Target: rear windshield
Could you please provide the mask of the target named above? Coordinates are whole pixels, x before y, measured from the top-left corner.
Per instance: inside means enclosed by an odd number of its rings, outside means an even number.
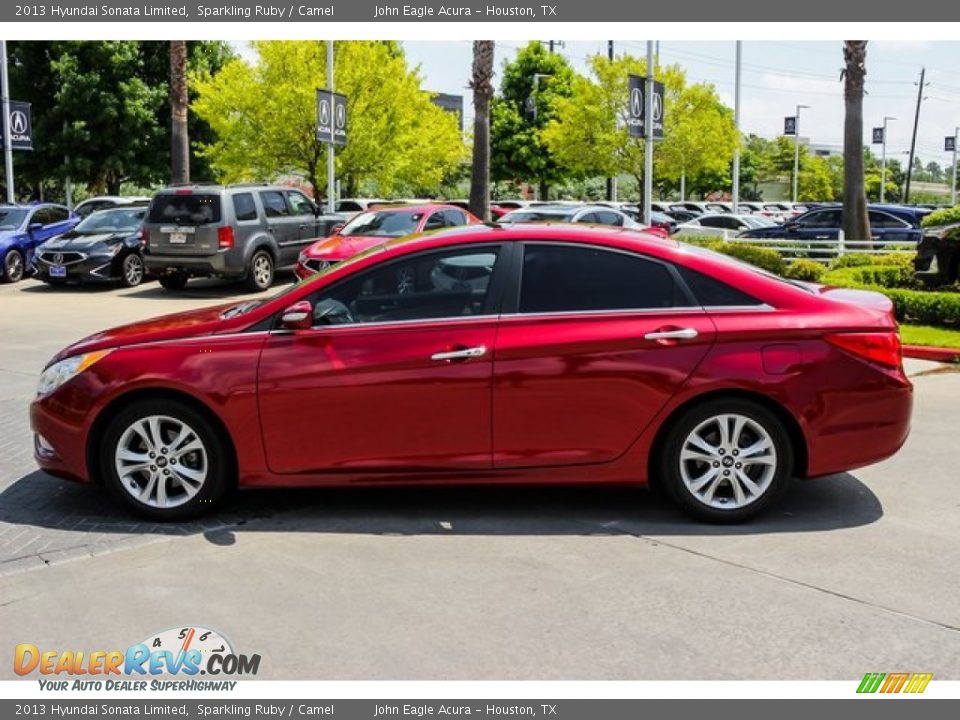
[[[219,222],[221,218],[220,196],[210,194],[164,194],[155,196],[151,204],[148,221],[152,223],[174,223],[180,225],[199,225]]]
[[[559,211],[541,211],[532,210],[528,211],[516,211],[509,213],[506,217],[502,218],[501,222],[518,222],[516,223],[555,221],[567,221],[573,217],[574,212]]]

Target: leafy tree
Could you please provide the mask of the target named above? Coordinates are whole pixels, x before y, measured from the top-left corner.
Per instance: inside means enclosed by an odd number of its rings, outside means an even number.
[[[191,81],[199,93],[191,108],[215,130],[217,137],[202,150],[221,179],[228,181],[267,179],[282,174],[303,174],[313,186],[316,198],[320,199],[320,173],[326,162],[326,145],[316,139],[316,87],[326,75],[326,44],[314,41],[260,41],[253,43],[259,57],[253,65],[241,59],[231,60],[216,76],[200,72]],[[335,90],[348,96],[348,144],[335,150],[336,168],[345,195],[354,195],[362,185],[384,195],[411,188],[436,188],[464,157],[464,147],[456,117],[434,105],[422,87],[418,69],[409,67],[397,42],[354,41],[335,44]]]
[[[11,96],[33,104],[34,152],[17,154],[16,163],[19,185],[32,187],[34,195],[59,193],[66,177],[79,184],[85,184],[93,192],[117,193],[125,181],[146,187],[167,180],[170,166],[169,48],[166,42],[112,41],[72,41],[32,42],[10,42]],[[190,66],[215,72],[231,54],[227,43],[199,41],[189,42]],[[209,128],[191,120],[190,135],[199,138],[209,135]],[[200,162],[195,176],[203,177],[205,167]]]
[[[491,173],[494,180],[524,180],[540,184],[540,197],[547,199],[550,184],[561,182],[568,176],[568,169],[557,162],[542,136],[543,130],[555,116],[558,102],[570,96],[575,74],[569,63],[562,55],[548,52],[540,42],[532,41],[518,52],[513,61],[503,64],[501,95],[493,99],[491,107]]]
[[[798,178],[798,201],[821,201],[835,199],[835,174],[834,169],[836,165],[827,158],[816,156],[809,156],[801,167]],[[840,169],[842,174],[842,163],[839,163]]]

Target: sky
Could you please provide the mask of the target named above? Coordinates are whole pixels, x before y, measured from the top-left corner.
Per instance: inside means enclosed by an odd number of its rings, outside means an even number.
[[[915,115],[921,67],[927,67],[917,142],[917,155],[926,163],[932,160],[948,166],[953,157],[944,150],[944,140],[960,123],[960,42],[874,41],[867,48],[867,95],[864,102],[865,144],[869,144],[871,127],[882,125],[884,115],[897,118],[888,123],[888,157],[906,160]],[[800,135],[817,144],[842,146],[843,123],[842,68],[842,43],[798,40],[793,42],[743,42],[742,58],[741,125],[744,132],[770,138],[782,133],[784,116],[794,115],[797,104],[812,106],[801,111]],[[470,41],[450,42],[404,41],[408,63],[419,65],[424,89],[465,96],[465,117],[472,118],[468,84],[472,50]],[[735,41],[697,42],[664,41],[659,44],[660,64],[681,64],[690,82],[708,82],[714,85],[723,101],[733,108],[735,81]],[[606,41],[566,42],[555,50],[565,55],[579,72],[587,72],[587,57],[608,51]],[[497,68],[513,57],[524,42],[513,40],[496,43]],[[646,57],[646,41],[617,41],[614,52]],[[239,43],[236,49],[249,59],[255,54]]]

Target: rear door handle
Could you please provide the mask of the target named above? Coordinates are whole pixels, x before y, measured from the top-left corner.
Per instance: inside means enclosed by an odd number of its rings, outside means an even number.
[[[647,340],[688,340],[696,338],[698,334],[697,330],[692,328],[684,328],[673,330],[660,330],[648,333],[643,336]]]
[[[432,361],[448,361],[462,359],[467,359],[481,357],[485,355],[487,351],[486,346],[480,346],[476,347],[457,350],[436,353],[430,356]]]

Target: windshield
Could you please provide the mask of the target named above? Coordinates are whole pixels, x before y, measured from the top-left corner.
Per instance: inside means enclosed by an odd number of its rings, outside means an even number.
[[[28,211],[17,208],[0,208],[0,230],[14,230],[20,227]]]
[[[501,218],[501,222],[533,222],[556,221],[568,221],[572,219],[574,212],[568,211],[548,211],[527,210],[512,212]]]
[[[133,233],[137,231],[143,220],[146,213],[146,207],[118,210],[114,209],[95,212],[88,216],[75,227],[74,232],[88,235],[106,233]]]
[[[363,213],[346,224],[339,234],[343,236],[400,237],[416,232],[419,223],[423,216],[422,212],[393,212],[380,211]]]
[[[776,226],[776,224],[768,218],[757,216],[747,215],[749,216],[742,216],[741,220],[751,228],[759,228]]]

